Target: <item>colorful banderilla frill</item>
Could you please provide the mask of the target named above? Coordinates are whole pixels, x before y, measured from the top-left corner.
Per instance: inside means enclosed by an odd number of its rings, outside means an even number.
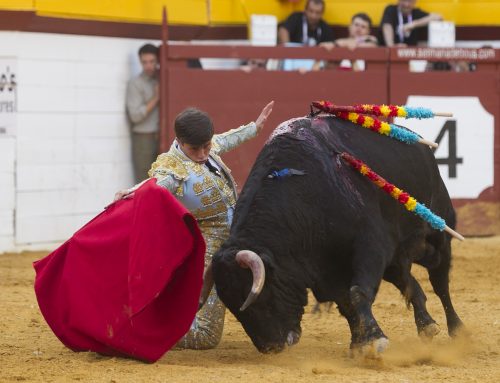
[[[431,225],[435,229],[442,231],[444,230],[459,240],[464,240],[464,237],[446,225],[445,220],[435,214],[424,205],[420,203],[413,197],[396,186],[388,182],[383,178],[371,169],[362,161],[345,152],[340,155],[347,163],[361,174],[367,177],[373,183],[399,202],[404,205],[408,211],[413,212]]]
[[[337,106],[328,101],[313,101],[312,106],[321,111],[349,121],[378,133],[408,144],[419,143],[436,148],[439,146],[436,143],[422,138],[417,134],[411,131],[393,124],[380,120],[369,115],[388,117],[417,118],[429,118],[438,115],[451,115],[443,113],[435,113],[426,108],[389,105],[366,105],[344,106]]]
[[[387,105],[361,104],[350,106],[339,106],[327,101],[315,101],[311,104],[316,108],[326,113],[335,114],[339,112],[349,112],[382,117],[398,117],[407,119],[414,118],[421,119],[432,118],[438,116],[451,117],[452,113],[434,112],[429,108],[392,105]]]
[[[439,146],[435,143],[424,139],[415,133],[411,131],[369,116],[367,116],[352,112],[335,112],[334,115],[339,118],[350,121],[365,128],[369,129],[380,134],[385,135],[408,144],[419,143],[434,147]]]

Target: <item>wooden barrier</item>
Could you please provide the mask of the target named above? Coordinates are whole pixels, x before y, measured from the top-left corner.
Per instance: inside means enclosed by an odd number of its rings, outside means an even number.
[[[189,106],[195,106],[209,113],[214,121],[216,132],[222,132],[248,122],[255,120],[263,106],[271,100],[275,100],[275,108],[262,133],[255,139],[247,143],[239,150],[230,153],[225,157],[239,185],[243,183],[256,156],[271,131],[281,122],[294,117],[309,114],[311,101],[319,99],[333,100],[341,104],[349,104],[362,100],[366,102],[380,102],[388,99],[387,58],[388,52],[384,49],[374,49],[355,53],[342,49],[331,53],[321,48],[294,48],[244,47],[168,45],[168,63],[162,63],[164,78],[161,83],[166,89],[166,103],[162,102],[164,110],[161,117],[167,124],[162,133],[162,149],[166,150],[171,141],[165,137],[172,137],[174,119],[177,113]],[[208,70],[192,69],[187,67],[187,59],[200,57],[209,58],[278,58],[309,58],[334,60],[363,58],[366,62],[366,71],[356,73],[336,70],[311,72],[254,70],[248,73],[242,70]]]
[[[499,67],[499,50],[492,49],[480,50],[470,49],[450,50],[366,48],[353,51],[337,48],[331,51],[317,47],[301,48],[234,46],[211,46],[183,44],[168,44],[164,33],[161,73],[161,146],[163,151],[167,150],[173,137],[173,122],[176,115],[186,107],[195,106],[209,113],[214,121],[216,132],[222,132],[256,119],[262,107],[271,100],[275,101],[274,111],[261,135],[224,157],[241,188],[262,145],[277,124],[294,117],[308,114],[310,101],[325,99],[341,105],[360,103],[390,103],[403,104],[428,97],[431,108],[434,101],[453,112],[453,106],[462,106],[464,101],[479,100],[477,107],[484,108],[485,119],[492,122],[491,131],[479,133],[484,141],[490,134],[490,143],[486,142],[485,147],[474,149],[481,155],[491,152],[484,166],[478,165],[476,172],[484,175],[485,190],[468,190],[463,196],[459,185],[454,187],[458,194],[450,193],[459,212],[459,230],[469,235],[500,233],[500,135],[493,132],[500,132]],[[250,72],[239,70],[205,70],[188,68],[188,60],[197,58],[264,59],[308,59],[336,61],[362,59],[366,64],[366,70],[361,72],[343,71],[337,69],[301,73],[297,71],[269,71],[257,69]],[[438,119],[422,122],[405,121],[404,125],[416,130],[425,138],[439,141],[448,152],[442,160],[441,173],[448,171],[448,180],[456,181],[473,158],[469,152],[463,165],[464,149],[475,145],[475,138],[466,137],[456,146],[457,119]],[[457,62],[465,60],[477,63],[477,71],[467,73],[437,72],[411,73],[408,69],[408,61],[416,59]],[[464,115],[459,117],[459,132],[465,129],[488,130],[483,126],[461,126]],[[418,130],[418,125],[426,127],[432,125],[432,130]],[[475,116],[470,114],[468,121],[476,121]],[[457,111],[462,115],[466,107]],[[466,183],[475,183],[473,178]]]

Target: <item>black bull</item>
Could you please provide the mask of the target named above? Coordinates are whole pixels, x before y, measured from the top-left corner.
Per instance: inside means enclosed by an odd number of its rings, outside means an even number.
[[[429,279],[445,310],[449,335],[455,334],[462,324],[452,305],[449,293],[449,274],[451,258],[450,235],[432,228],[345,163],[338,153],[346,152],[360,159],[387,180],[410,194],[445,220],[452,229],[455,225],[455,214],[431,150],[420,144],[408,145],[374,133],[351,123],[334,118],[320,117],[289,120],[277,128],[260,153],[250,173],[237,204],[229,238],[213,257],[212,270],[217,292],[224,303],[240,322],[258,350],[262,352],[278,351],[298,341],[301,333],[300,323],[307,300],[307,288],[311,289],[318,302],[334,301],[350,326],[352,348],[365,346],[381,352],[387,344],[387,339],[373,316],[371,308],[382,279],[392,282],[413,306],[418,333],[432,337],[439,328],[425,308],[426,296],[410,272],[412,263],[420,264],[428,270]],[[305,171],[305,175],[294,175],[284,178],[269,177],[272,172],[286,168]]]

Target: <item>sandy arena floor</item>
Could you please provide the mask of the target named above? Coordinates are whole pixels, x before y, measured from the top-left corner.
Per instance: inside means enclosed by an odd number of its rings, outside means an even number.
[[[430,345],[422,343],[416,333],[412,312],[406,309],[404,301],[392,285],[383,284],[374,306],[375,316],[392,343],[380,361],[351,359],[348,352],[350,338],[347,323],[338,313],[336,308],[318,315],[311,314],[311,304],[307,307],[303,322],[303,335],[299,344],[278,355],[263,355],[258,353],[234,317],[227,315],[223,339],[218,349],[207,351],[171,351],[155,364],[146,364],[132,360],[106,357],[93,353],[74,353],[63,346],[49,329],[39,311],[32,286],[34,277],[31,262],[44,256],[44,253],[0,254],[0,382],[67,382],[72,381],[95,382],[232,382],[236,381],[279,382],[380,382],[388,383],[433,382],[500,382],[500,236],[487,238],[470,238],[464,243],[454,242],[454,266],[451,278],[451,290],[455,306],[470,332],[470,338],[451,340],[447,336],[443,311],[422,270],[418,268],[413,272],[421,282],[428,297],[428,309],[441,326],[441,332]]]

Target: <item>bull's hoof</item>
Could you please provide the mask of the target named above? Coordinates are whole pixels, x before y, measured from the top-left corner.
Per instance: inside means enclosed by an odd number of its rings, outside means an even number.
[[[389,344],[389,340],[385,336],[380,338],[376,339],[369,343],[361,345],[362,344],[357,344],[351,343],[350,354],[351,357],[362,357],[370,359],[375,359],[379,358],[382,353],[386,350]]]
[[[458,326],[456,326],[448,331],[450,337],[455,338],[468,339],[472,337],[472,335],[461,322]]]
[[[440,327],[435,323],[431,323],[426,326],[420,329],[419,330],[418,334],[421,339],[425,342],[429,342],[432,341],[433,337],[440,333]]]
[[[375,339],[374,341],[370,343],[363,346],[362,349],[362,355],[366,358],[376,358],[380,357],[380,354],[384,352],[387,348],[389,344],[389,340],[387,338],[383,337],[381,338]]]

